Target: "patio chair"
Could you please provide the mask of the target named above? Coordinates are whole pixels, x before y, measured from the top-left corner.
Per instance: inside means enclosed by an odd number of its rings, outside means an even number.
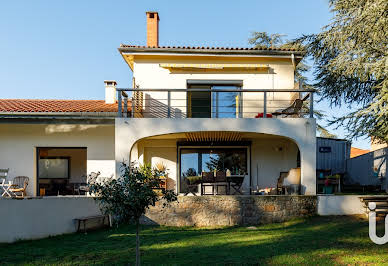
[[[5,184],[7,176],[8,176],[9,168],[7,169],[0,169],[0,184],[3,185]],[[4,192],[2,188],[0,188],[0,195]]]
[[[25,176],[18,176],[14,178],[12,184],[15,185],[8,190],[10,191],[16,195],[16,197],[22,197],[26,196],[26,190],[29,182],[29,178]],[[21,196],[18,195],[18,193],[21,193]]]
[[[242,185],[245,178],[246,177],[242,175],[240,176],[230,176],[230,188],[233,188],[234,190],[235,191],[231,194],[236,195],[238,192],[238,194],[243,195],[243,192],[241,190]]]
[[[279,195],[284,195],[285,193],[285,187],[283,186],[284,180],[284,178],[286,178],[288,174],[288,172],[280,172],[279,178],[278,178],[277,182],[277,186],[276,193]]]
[[[184,195],[185,196],[186,196],[191,193],[192,194],[195,196],[197,196],[198,190],[198,185],[202,183],[201,182],[202,177],[198,177],[193,176],[185,178],[186,191]],[[198,178],[198,180],[191,181],[190,178]]]
[[[215,180],[214,177],[214,173],[212,172],[202,172],[201,190],[201,195],[214,195],[214,184]],[[206,194],[206,187],[211,187],[212,189],[212,193],[210,194]]]
[[[219,191],[218,190],[219,187],[225,187],[225,194],[229,194],[229,184],[227,180],[226,173],[225,171],[218,171],[216,172],[215,181],[215,185],[216,195],[220,195]]]
[[[293,103],[288,107],[284,109],[277,110],[273,113],[272,114],[276,116],[281,115],[289,116],[292,115],[300,115],[302,107],[303,107],[303,100],[301,99],[295,99]]]

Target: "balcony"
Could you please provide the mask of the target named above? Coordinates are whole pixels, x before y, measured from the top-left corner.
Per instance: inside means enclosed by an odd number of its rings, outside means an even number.
[[[222,87],[224,88],[197,88],[175,89],[155,89],[127,88],[117,88],[118,98],[118,117],[144,118],[280,118],[287,117],[300,118],[313,117],[313,95],[316,90],[306,89],[249,89]],[[132,96],[132,100],[130,102],[128,94]]]

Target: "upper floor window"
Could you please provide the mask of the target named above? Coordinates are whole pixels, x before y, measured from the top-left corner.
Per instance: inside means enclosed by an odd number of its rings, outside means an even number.
[[[213,85],[201,84],[189,84],[187,88],[194,89],[198,89],[198,91],[194,91],[188,92],[187,102],[189,117],[194,118],[236,118],[241,116],[242,104],[241,93],[234,90],[241,90],[241,86],[237,85],[229,85],[217,84]]]

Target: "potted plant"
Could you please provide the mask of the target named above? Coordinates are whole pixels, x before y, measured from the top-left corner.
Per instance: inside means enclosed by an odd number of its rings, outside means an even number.
[[[330,181],[329,177],[330,176],[326,177],[323,190],[324,194],[332,194],[333,192],[333,187],[330,183]]]
[[[167,168],[162,162],[158,162],[157,164],[156,162],[155,168],[159,174],[158,178],[159,178],[160,183],[159,184],[159,188],[157,189],[166,190],[167,190],[167,180],[168,176],[167,172]]]

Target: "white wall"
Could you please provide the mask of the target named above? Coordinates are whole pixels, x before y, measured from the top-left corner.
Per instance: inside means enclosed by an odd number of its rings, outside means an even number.
[[[185,57],[156,57],[152,59],[135,57],[133,72],[133,76],[136,84],[140,88],[164,88],[183,89],[187,88],[187,80],[191,79],[204,80],[243,80],[243,89],[294,89],[294,69],[290,58],[247,57],[221,57],[187,56]],[[248,70],[229,71],[189,70],[172,70],[161,67],[160,64],[175,64],[173,63],[200,64],[221,64],[225,63],[246,64],[258,64],[269,65],[269,69],[256,71]],[[144,116],[149,117],[151,116],[150,112],[158,111],[158,116],[162,112],[167,113],[166,107],[159,107],[162,105],[167,105],[167,92],[152,92],[145,96],[145,112]],[[258,112],[262,112],[263,101],[263,93],[244,93],[243,98],[244,117],[254,117]],[[268,101],[267,105],[269,113],[276,110],[290,105],[291,93],[268,93],[267,97]],[[186,117],[186,93],[176,92],[171,92],[172,117]],[[157,108],[153,107],[156,105],[160,106]]]
[[[144,162],[151,163],[152,166],[154,166],[158,163],[163,163],[167,167],[168,177],[167,188],[172,189],[176,191],[178,174],[177,173],[177,149],[176,140],[149,140],[147,141],[143,141],[142,144],[144,148]]]
[[[87,173],[100,171],[102,176],[110,177],[115,171],[115,163],[114,159],[115,150],[114,125],[65,124],[0,124],[0,168],[9,168],[9,180],[16,176],[28,176],[30,180],[27,190],[27,195],[36,195],[36,147],[87,147]]]
[[[239,80],[243,80],[244,88],[254,89],[252,88],[271,89],[273,85],[275,89],[294,88],[294,71],[291,59],[275,59],[255,57],[249,58],[236,58],[226,57],[220,58],[210,57],[197,57],[187,56],[189,57],[176,59],[161,57],[153,59],[140,59],[136,58],[134,65],[134,75],[136,83],[141,88],[187,88],[187,79],[200,79]],[[270,75],[267,70],[261,71],[256,71],[242,70],[238,72],[227,71],[223,72],[199,71],[171,71],[168,69],[160,67],[159,64],[168,63],[186,63],[190,64],[195,63],[201,64],[212,63],[230,63],[232,62],[238,64],[250,64],[254,63],[259,64],[268,64],[270,68]]]
[[[255,189],[258,184],[260,189],[268,187],[276,188],[280,172],[287,172],[292,168],[297,167],[297,159],[298,147],[293,141],[279,138],[265,138],[261,139],[254,139],[251,148],[251,164],[252,185]]]
[[[365,214],[365,209],[362,204],[359,197],[363,195],[318,195],[318,214],[323,216],[328,215],[348,215]]]
[[[4,199],[0,198],[0,212],[7,215],[2,215],[0,221],[0,243],[4,242],[8,243],[20,240],[36,239],[51,236],[76,232],[76,225],[73,219],[81,217],[97,215],[101,214],[100,209],[92,197],[68,197],[47,197],[21,200],[9,199]]]
[[[267,134],[285,137],[294,141],[300,150],[301,156],[301,174],[302,194],[316,195],[316,156],[315,119],[290,118],[276,119],[205,119],[207,118],[199,119],[194,118],[188,119],[153,119],[155,118],[144,119],[116,118],[115,136],[116,168],[116,174],[120,174],[120,162],[124,160],[137,160],[141,153],[141,144],[137,142],[148,137],[169,134],[187,132],[210,131],[235,131]],[[285,156],[286,153],[290,152],[290,157],[283,161],[281,166],[272,166],[273,171],[272,176],[279,176],[279,169],[287,169],[288,166],[295,166],[294,161],[290,159],[295,155],[296,147],[292,145],[290,146],[285,145],[285,153],[280,153],[279,156]],[[276,164],[278,158],[276,154],[271,160]],[[274,142],[272,143],[265,149],[272,150]],[[134,147],[135,150],[130,159],[130,151]],[[260,144],[258,144],[257,149],[259,154]],[[271,168],[271,164],[265,167]]]

